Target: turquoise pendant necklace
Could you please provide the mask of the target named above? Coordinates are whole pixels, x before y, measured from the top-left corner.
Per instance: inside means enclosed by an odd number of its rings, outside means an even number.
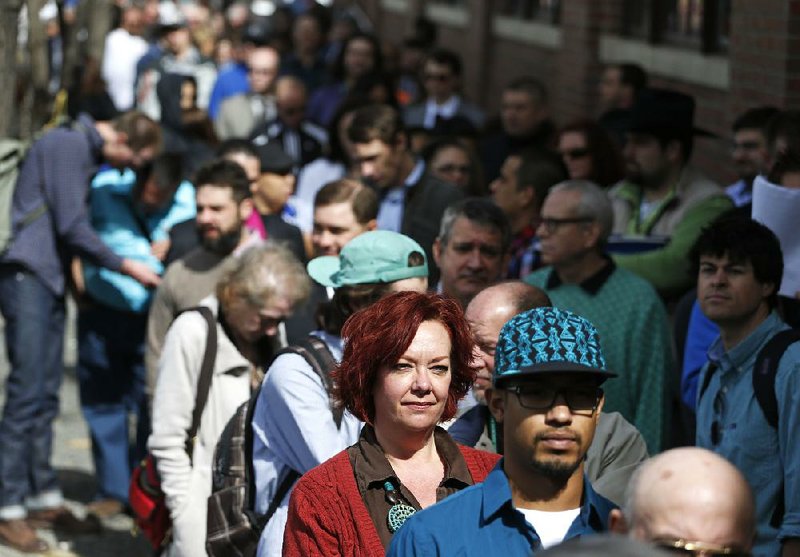
[[[388,528],[393,535],[405,522],[408,518],[416,512],[415,508],[400,501],[399,495],[391,481],[387,480],[384,484],[384,488],[386,492],[386,500],[393,505],[389,510],[387,518]]]

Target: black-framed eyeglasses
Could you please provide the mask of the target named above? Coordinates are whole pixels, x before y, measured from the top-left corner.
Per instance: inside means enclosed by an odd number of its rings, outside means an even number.
[[[563,387],[559,388],[547,385],[534,384],[519,385],[511,386],[507,389],[517,395],[520,405],[527,409],[538,410],[547,410],[553,407],[559,395],[563,398],[572,413],[594,413],[603,395],[602,388],[591,386],[582,387],[576,386]]]
[[[660,548],[676,554],[701,556],[710,557],[722,556],[733,557],[751,557],[752,553],[738,548],[702,542],[679,539],[657,539],[652,542]]]
[[[544,228],[549,234],[555,233],[562,225],[571,224],[583,224],[592,222],[594,219],[590,217],[574,217],[572,218],[542,218],[540,221],[540,226]]]

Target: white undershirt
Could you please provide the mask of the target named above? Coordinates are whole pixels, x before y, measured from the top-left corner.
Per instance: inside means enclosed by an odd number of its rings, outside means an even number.
[[[523,514],[528,522],[532,525],[539,537],[543,548],[548,548],[562,542],[572,524],[579,514],[580,508],[565,511],[551,512],[528,509],[517,508],[517,510]]]

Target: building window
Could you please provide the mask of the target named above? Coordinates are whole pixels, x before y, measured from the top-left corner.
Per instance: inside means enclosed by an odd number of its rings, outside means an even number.
[[[501,15],[527,20],[537,21],[556,25],[560,22],[561,0],[499,0],[497,4],[499,8],[498,13]]]
[[[623,35],[639,38],[655,44],[671,44],[700,50],[705,53],[713,53],[727,50],[729,37],[729,28],[731,9],[731,0],[624,0]]]

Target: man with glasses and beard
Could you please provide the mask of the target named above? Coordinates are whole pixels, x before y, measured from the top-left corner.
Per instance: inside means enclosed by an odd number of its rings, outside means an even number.
[[[470,487],[411,517],[395,535],[387,556],[435,554],[460,555],[529,554],[559,543],[563,540],[604,531],[614,504],[594,491],[584,472],[586,453],[592,442],[604,399],[600,385],[615,374],[607,370],[596,328],[584,318],[563,310],[548,307],[534,309],[515,316],[502,327],[496,350],[492,392],[489,403],[492,413],[503,429],[505,449],[504,456],[483,483]]]
[[[147,370],[147,388],[150,395],[155,384],[158,361],[161,353],[165,336],[172,322],[182,310],[195,306],[204,298],[212,293],[219,279],[232,262],[230,257],[261,241],[259,235],[250,231],[244,224],[253,209],[249,179],[241,165],[230,160],[217,160],[209,163],[199,170],[195,178],[197,214],[196,219],[201,245],[169,266],[154,297],[148,317],[145,359]]]

